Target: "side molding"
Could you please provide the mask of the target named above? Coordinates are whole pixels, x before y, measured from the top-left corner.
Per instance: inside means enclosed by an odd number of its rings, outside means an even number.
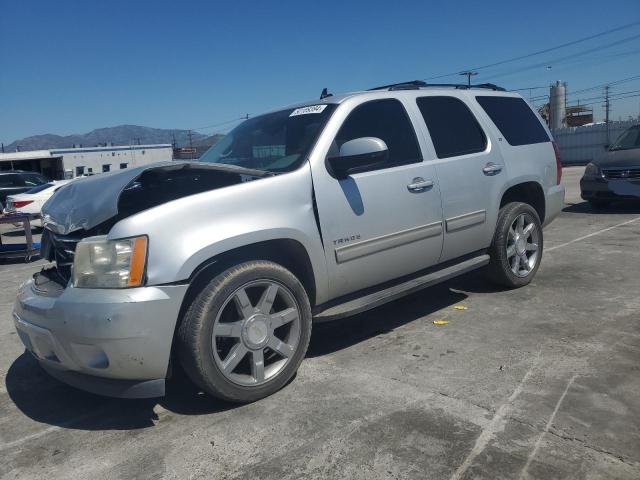
[[[484,210],[480,210],[453,217],[446,219],[446,231],[451,232],[467,228],[475,225],[484,223],[486,220],[486,210],[482,209]]]
[[[336,263],[342,263],[382,251],[429,238],[442,235],[442,223],[441,221],[385,235],[339,247],[335,249]]]

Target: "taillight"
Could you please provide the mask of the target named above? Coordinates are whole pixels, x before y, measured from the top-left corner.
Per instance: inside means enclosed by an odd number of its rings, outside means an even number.
[[[556,143],[557,142],[552,142],[555,154],[557,173],[557,182],[558,186],[561,182],[562,174],[562,163],[561,161],[559,149]]]
[[[13,207],[16,208],[21,208],[33,203],[33,201],[13,201]]]

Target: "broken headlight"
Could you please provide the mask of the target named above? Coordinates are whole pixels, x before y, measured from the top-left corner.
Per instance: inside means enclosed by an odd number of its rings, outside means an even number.
[[[126,288],[142,286],[146,264],[148,240],[146,236],[137,237],[117,240],[108,240],[104,237],[94,237],[85,239],[79,242],[76,248],[73,267],[73,286],[79,288]]]

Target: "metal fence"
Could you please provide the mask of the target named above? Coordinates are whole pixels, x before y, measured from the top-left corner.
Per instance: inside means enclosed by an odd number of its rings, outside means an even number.
[[[553,136],[559,148],[561,157],[563,164],[585,164],[591,161],[601,158],[605,152],[605,146],[614,142],[619,135],[626,129],[633,125],[640,123],[639,119],[619,122],[612,122],[587,126],[556,129],[552,130]]]

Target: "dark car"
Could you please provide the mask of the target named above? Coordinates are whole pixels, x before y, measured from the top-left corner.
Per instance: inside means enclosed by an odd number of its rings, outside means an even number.
[[[15,194],[23,193],[35,187],[49,182],[49,180],[40,174],[34,172],[18,171],[12,170],[14,171],[0,171],[0,203],[3,207],[6,202],[6,196]]]
[[[589,163],[580,182],[582,198],[595,207],[605,207],[614,200],[631,199],[640,199],[640,125],[635,125],[624,131],[612,146],[608,150],[605,156],[600,160]]]

